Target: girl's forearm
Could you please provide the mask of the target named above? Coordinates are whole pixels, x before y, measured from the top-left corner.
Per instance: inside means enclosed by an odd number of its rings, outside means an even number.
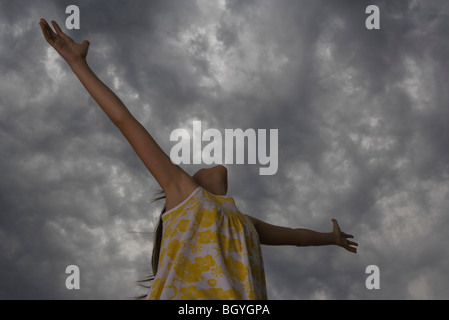
[[[253,217],[249,216],[248,217],[254,226],[258,234],[260,243],[267,245],[284,245],[307,246],[317,246],[336,245],[342,247],[351,252],[355,253],[357,252],[356,248],[358,244],[347,239],[354,237],[341,231],[336,220],[332,218],[333,226],[333,231],[326,233],[319,232],[307,229],[283,227],[270,224]]]
[[[284,245],[307,246],[317,246],[332,245],[336,244],[335,234],[333,232],[323,233],[307,229],[283,227],[270,224],[253,217],[248,216],[252,222],[255,228],[258,233],[261,244],[270,245]]]
[[[109,89],[95,74],[88,65],[86,60],[83,59],[69,65],[72,70],[89,93],[107,115],[114,124],[118,126],[127,117],[131,116],[130,112],[116,94]]]
[[[324,233],[306,229],[293,229],[295,241],[296,246],[316,246],[335,245],[336,243],[335,235],[332,232]]]

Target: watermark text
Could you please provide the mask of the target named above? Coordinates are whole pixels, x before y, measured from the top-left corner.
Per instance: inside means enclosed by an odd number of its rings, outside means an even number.
[[[192,137],[187,129],[180,128],[173,130],[170,136],[170,141],[178,141],[172,148],[170,154],[171,161],[175,164],[204,164],[208,165],[215,164],[259,164],[263,166],[259,168],[259,175],[275,175],[278,169],[278,129],[269,129],[269,141],[267,141],[267,129],[261,129],[256,130],[252,129],[225,129],[223,134],[219,130],[211,128],[203,131],[201,121],[193,121]],[[203,149],[203,141],[207,143]]]

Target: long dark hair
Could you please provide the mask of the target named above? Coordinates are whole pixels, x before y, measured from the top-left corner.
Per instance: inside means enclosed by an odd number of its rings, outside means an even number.
[[[153,239],[153,246],[151,264],[152,269],[152,273],[143,279],[138,281],[138,283],[140,286],[149,290],[151,287],[151,283],[154,279],[158,269],[159,258],[162,238],[163,229],[162,220],[162,216],[166,210],[166,203],[163,207],[159,216]],[[152,200],[151,203],[161,200],[166,198],[166,197],[163,191],[159,191],[156,195]],[[139,296],[135,299],[143,299],[147,297],[147,294]]]

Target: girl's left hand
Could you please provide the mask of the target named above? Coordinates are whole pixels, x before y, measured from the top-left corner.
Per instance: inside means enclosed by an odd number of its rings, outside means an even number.
[[[336,219],[332,219],[333,225],[333,233],[335,237],[335,241],[338,246],[342,247],[351,252],[356,253],[357,253],[357,248],[358,244],[356,242],[348,240],[348,238],[354,238],[354,236],[349,234],[347,234],[341,231],[337,221]]]

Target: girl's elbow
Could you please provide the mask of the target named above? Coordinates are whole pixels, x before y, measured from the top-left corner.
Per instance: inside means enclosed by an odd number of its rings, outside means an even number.
[[[129,113],[124,112],[110,116],[110,119],[113,124],[120,129],[122,129],[129,123],[132,118],[132,117]]]

